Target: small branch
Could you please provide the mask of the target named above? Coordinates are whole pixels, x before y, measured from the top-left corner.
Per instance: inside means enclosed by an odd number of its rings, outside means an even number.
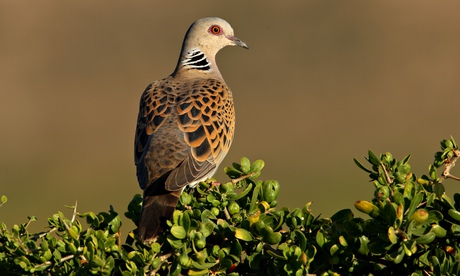
[[[71,220],[72,224],[75,220],[77,211],[76,212],[77,208],[77,205],[78,201],[76,201],[75,205],[73,209],[74,209],[73,212],[73,214]]]
[[[384,164],[381,161],[380,163],[383,169],[385,175],[386,181],[387,179],[388,184],[392,184],[393,182],[388,173],[386,169]]]
[[[34,239],[37,238],[41,238],[45,236],[49,233],[51,233],[57,230],[59,228],[53,227],[55,228],[52,228],[49,230],[40,234],[36,234],[34,237]]]
[[[448,174],[449,175],[445,175],[444,178],[446,179],[450,178],[448,179],[453,179],[459,181],[460,181],[460,177],[458,177]]]
[[[68,230],[70,229],[70,226],[66,223],[64,219],[60,218],[60,219],[64,225],[67,231]]]
[[[121,249],[122,244],[121,239],[121,234],[122,236],[121,229],[122,227],[120,226],[117,233],[115,235],[117,239],[117,244],[120,249]]]
[[[25,228],[27,229],[30,224],[32,220],[30,218],[29,221],[26,223]]]
[[[253,173],[246,174],[239,177],[231,180],[232,184],[236,184],[238,182],[243,180],[247,178],[249,178],[255,175],[258,172],[251,172]]]
[[[453,179],[459,181],[460,181],[460,177],[455,176],[450,174],[450,170],[454,167],[457,160],[460,156],[460,150],[456,150],[452,152],[454,152],[454,156],[450,159],[446,159],[444,163],[445,164],[445,168],[442,174],[442,177],[445,179]]]
[[[54,264],[50,261],[47,261],[43,263],[35,266],[35,268],[43,267],[44,266],[48,266]],[[75,257],[74,255],[69,255],[67,256],[66,256],[62,258],[61,259],[59,263],[65,262],[66,261]]]
[[[227,220],[231,220],[231,217],[227,209],[227,207],[225,207],[224,210],[224,214]]]
[[[424,269],[423,272],[423,274],[428,276],[433,275],[431,273]]]
[[[77,204],[77,200],[73,209],[73,213],[72,217],[70,221],[70,222],[72,226],[74,222],[76,217]],[[72,227],[70,226],[66,223],[64,219],[60,218],[60,219],[63,223],[67,231],[68,230]]]

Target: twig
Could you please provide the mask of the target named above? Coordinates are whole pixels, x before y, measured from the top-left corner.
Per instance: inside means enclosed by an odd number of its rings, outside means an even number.
[[[77,199],[75,205],[73,209],[74,209],[73,212],[73,214],[71,220],[72,224],[75,220],[77,211],[76,212],[77,208],[77,204],[78,202]]]
[[[44,266],[48,266],[54,264],[50,261],[47,261],[43,263],[35,266],[35,268],[38,268]],[[75,257],[73,254],[71,255],[69,255],[62,258],[61,259],[59,263],[65,262],[66,261]]]
[[[450,159],[446,159],[444,163],[445,164],[445,168],[442,174],[443,178],[446,179],[453,179],[459,181],[460,181],[460,177],[455,176],[450,174],[450,170],[454,167],[457,160],[460,156],[460,150],[455,150],[454,152],[453,150],[454,156]]]
[[[117,239],[117,244],[120,249],[121,249],[121,233],[122,235],[121,230],[122,226],[120,226],[117,233],[115,235]]]
[[[59,229],[55,227],[53,228],[52,228],[49,230],[42,233],[38,235],[38,234],[33,237],[35,238],[41,238],[45,236],[49,233],[51,233]]]
[[[76,203],[74,207],[73,208],[73,215],[70,221],[70,222],[72,226],[75,219],[77,206],[77,200]],[[65,221],[65,220],[60,217],[60,219],[64,225],[67,231],[68,230],[72,227],[68,225]]]
[[[225,207],[224,210],[224,214],[227,220],[231,220],[231,217],[227,209],[227,207]]]
[[[25,228],[27,229],[30,224],[32,220],[30,218],[29,221],[26,223]]]
[[[249,178],[255,175],[258,172],[251,172],[253,173],[246,174],[239,177],[231,180],[232,184],[236,184],[238,182],[243,180],[247,178]]]
[[[384,163],[380,161],[380,164],[383,169],[385,175],[386,181],[387,179],[388,184],[392,184],[393,182],[393,181],[390,177],[386,169],[384,164],[382,164]]]

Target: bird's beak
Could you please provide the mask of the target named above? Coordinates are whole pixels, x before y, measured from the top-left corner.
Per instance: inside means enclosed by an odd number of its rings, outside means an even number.
[[[249,49],[248,45],[244,42],[238,38],[234,36],[228,36],[226,37],[236,45],[246,49]]]

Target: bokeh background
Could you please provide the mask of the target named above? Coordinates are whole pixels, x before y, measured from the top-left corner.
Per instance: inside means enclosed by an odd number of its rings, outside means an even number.
[[[0,195],[8,195],[9,202],[0,208],[0,219],[10,226],[27,221],[27,216],[34,215],[40,220],[32,225],[32,230],[41,232],[47,224],[45,219],[59,210],[72,215],[63,205],[72,205],[78,200],[79,211],[107,211],[110,204],[122,215],[134,194],[141,192],[136,181],[133,160],[133,139],[140,94],[149,83],[170,74],[175,66],[184,34],[193,20],[208,16],[219,16],[232,23],[236,35],[249,44],[250,50],[227,48],[220,52],[217,58],[220,69],[233,92],[237,111],[237,128],[234,143],[216,177],[221,181],[227,181],[222,169],[245,155],[252,160],[263,159],[266,163],[261,179],[278,179],[282,187],[278,205],[296,208],[312,200],[314,214],[329,216],[342,208],[353,208],[355,200],[370,199],[374,190],[366,175],[354,165],[353,157],[363,161],[369,148],[378,154],[389,151],[398,159],[411,153],[413,170],[418,176],[425,172],[439,146],[439,141],[452,135],[460,141],[459,113],[460,91],[460,2],[456,1],[243,1],[88,1],[26,1],[0,1]],[[446,181],[447,193],[452,194],[459,190],[458,182]],[[125,223],[125,232],[133,228],[133,224]]]

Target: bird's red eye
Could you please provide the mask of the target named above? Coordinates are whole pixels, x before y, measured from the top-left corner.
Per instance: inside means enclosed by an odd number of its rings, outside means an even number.
[[[212,25],[209,29],[209,32],[212,34],[217,35],[221,33],[221,29],[220,26],[216,25]]]

